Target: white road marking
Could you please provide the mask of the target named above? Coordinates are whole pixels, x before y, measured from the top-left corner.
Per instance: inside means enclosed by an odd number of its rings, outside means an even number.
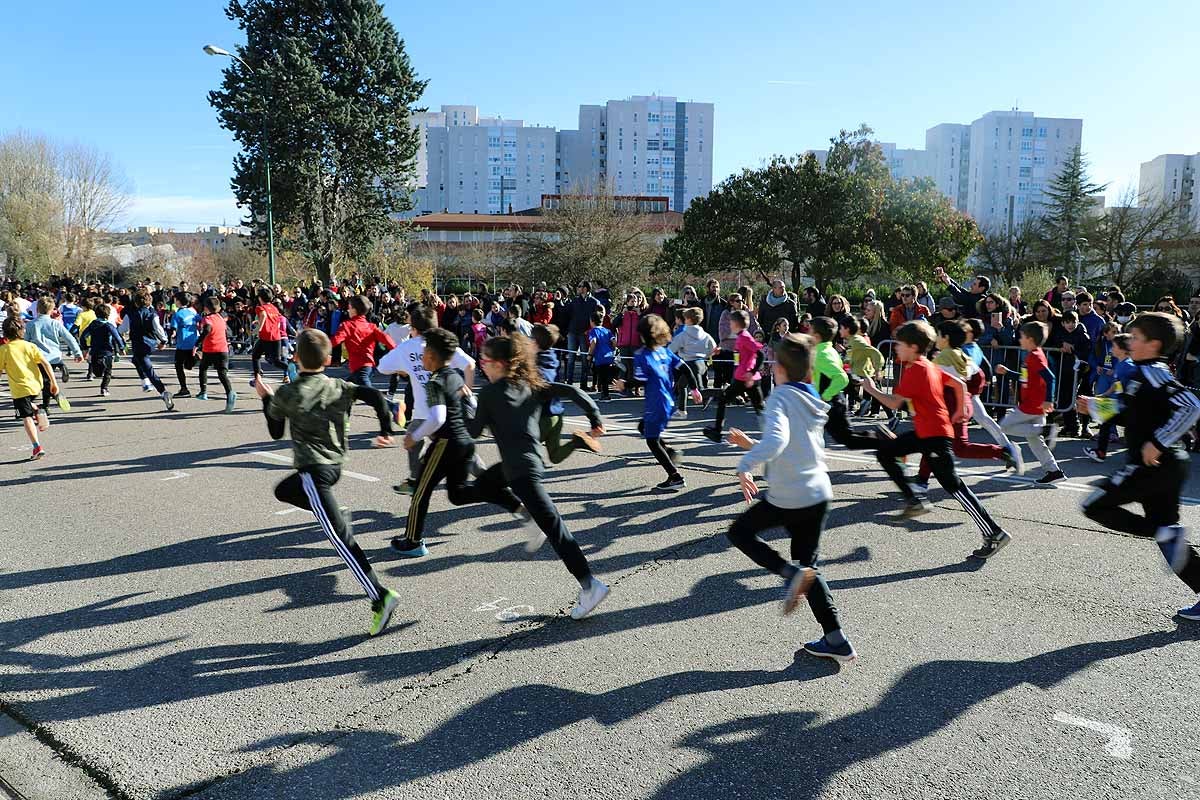
[[[189,477],[191,476],[187,473],[178,471],[174,471],[171,476],[159,479],[162,482],[176,480]]]
[[[251,451],[251,454],[282,463],[290,464],[294,463],[292,457],[283,455],[281,453],[266,451]],[[380,478],[350,471],[342,471],[343,476],[367,482],[379,482]]]
[[[272,512],[276,515],[287,515],[293,513],[302,512],[306,510],[299,508],[288,508],[280,511]]]
[[[496,611],[495,617],[498,621],[507,622],[511,622],[516,620],[527,614],[531,614],[535,612],[534,607],[522,604],[510,606],[502,608],[500,604],[509,599],[505,597],[501,597],[490,603],[485,603],[474,609],[472,613]]]
[[[1107,741],[1104,745],[1104,749],[1116,759],[1129,760],[1132,754],[1131,735],[1128,729],[1105,723],[1058,712],[1052,718],[1059,723],[1074,726],[1090,730],[1108,737]]]

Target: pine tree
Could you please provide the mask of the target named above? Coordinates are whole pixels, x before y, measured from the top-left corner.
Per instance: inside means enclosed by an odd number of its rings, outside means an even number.
[[[222,89],[208,93],[222,126],[231,131],[243,148],[234,161],[233,191],[240,204],[249,207],[256,238],[265,239],[265,188],[262,148],[269,148],[275,234],[285,248],[297,249],[313,262],[318,277],[328,284],[339,261],[364,264],[376,240],[402,234],[403,228],[391,215],[411,208],[411,187],[420,134],[410,125],[410,112],[427,84],[417,78],[396,31],[376,0],[230,0],[225,13],[246,33],[246,44],[236,51],[249,70],[235,60],[225,70]]]
[[[1078,144],[1059,173],[1053,178],[1044,192],[1040,221],[1042,245],[1041,249],[1044,263],[1063,274],[1073,274],[1072,266],[1074,262],[1077,242],[1086,232],[1089,208],[1096,195],[1104,191],[1108,184],[1098,185],[1092,182],[1088,172],[1088,164]]]

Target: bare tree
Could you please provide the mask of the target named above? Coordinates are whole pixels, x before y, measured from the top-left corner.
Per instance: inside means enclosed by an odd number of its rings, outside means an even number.
[[[1011,234],[1002,228],[994,228],[984,231],[975,253],[976,258],[988,273],[992,274],[1007,286],[1016,284],[1026,272],[1039,264],[1036,255],[1041,240],[1038,234],[1039,222],[1035,219],[1027,219],[1015,227]]]
[[[1107,209],[1104,215],[1093,221],[1087,233],[1089,247],[1087,257],[1089,273],[1122,287],[1135,284],[1145,274],[1166,269],[1178,269],[1189,264],[1181,263],[1193,255],[1192,249],[1176,247],[1172,244],[1192,239],[1196,232],[1187,214],[1187,201],[1182,199],[1176,201],[1139,194],[1132,186],[1122,191],[1116,205]]]
[[[608,286],[636,285],[646,280],[661,248],[659,232],[652,229],[650,218],[625,205],[618,203],[607,190],[602,189],[590,195],[568,195],[541,217],[530,217],[541,222],[534,229],[519,233],[513,240],[514,277],[527,286],[539,281],[568,285],[586,279]]]
[[[13,275],[24,279],[45,277],[56,269],[61,258],[61,186],[53,143],[42,136],[19,131],[0,139],[0,251],[5,252]]]
[[[96,236],[98,232],[110,229],[123,219],[130,205],[130,188],[128,180],[108,155],[91,146],[76,144],[63,149],[58,159],[61,184],[65,256],[67,268],[87,267],[94,254]]]

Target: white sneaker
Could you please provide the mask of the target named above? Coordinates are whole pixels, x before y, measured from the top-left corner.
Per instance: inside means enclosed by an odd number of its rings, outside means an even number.
[[[174,404],[170,392],[166,391],[163,391],[160,396],[164,403],[166,411],[174,411]]]
[[[677,408],[672,414],[672,418],[677,419],[687,419],[687,412],[681,408]]]
[[[546,535],[537,527],[528,511],[523,504],[512,515],[519,525],[527,529],[528,537],[524,546],[526,553],[535,553],[546,541]]]
[[[572,618],[578,620],[586,616],[609,595],[609,587],[597,578],[592,577],[590,587],[586,589],[581,589],[578,596],[577,603],[570,613]]]
[[[147,392],[151,391],[151,384],[149,380],[143,380],[142,385],[142,391]]]

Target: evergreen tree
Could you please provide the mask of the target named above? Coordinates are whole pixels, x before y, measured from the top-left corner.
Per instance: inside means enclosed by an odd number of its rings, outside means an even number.
[[[377,0],[230,0],[225,13],[246,33],[246,44],[236,50],[250,70],[233,60],[225,71],[222,89],[208,93],[222,125],[233,133],[243,149],[235,158],[232,187],[239,203],[249,207],[256,238],[266,239],[265,216],[264,147],[269,149],[275,234],[284,248],[296,249],[312,261],[319,278],[328,284],[339,261],[365,264],[376,240],[404,232],[392,215],[411,208],[411,187],[420,134],[410,125],[410,112],[427,84],[417,78],[396,31]]]
[[[1045,198],[1042,202],[1041,221],[1042,254],[1044,263],[1063,274],[1072,275],[1077,240],[1083,236],[1087,226],[1089,208],[1095,196],[1107,189],[1107,184],[1099,185],[1092,182],[1088,173],[1088,164],[1078,144],[1059,173],[1053,178],[1044,192]]]

